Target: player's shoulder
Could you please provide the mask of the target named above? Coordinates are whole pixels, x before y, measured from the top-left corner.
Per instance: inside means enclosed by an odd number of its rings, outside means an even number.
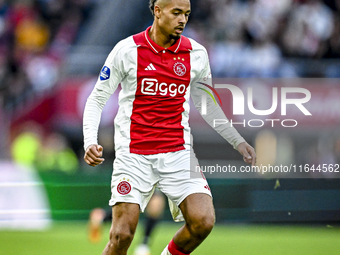
[[[202,51],[206,53],[207,51],[205,47],[201,44],[199,43],[195,40],[191,38],[185,37],[191,44],[193,52],[194,51]]]
[[[191,53],[192,58],[198,61],[208,62],[209,60],[208,53],[206,49],[203,45],[199,43],[195,40],[191,38],[187,38],[188,42],[190,42],[191,46],[190,55]]]
[[[133,39],[133,36],[130,36],[118,42],[113,49],[113,50],[118,51],[128,51],[132,49],[137,47]]]
[[[109,54],[108,59],[108,60],[112,62],[112,61],[117,60],[124,59],[137,47],[133,40],[132,36],[130,36],[118,42],[113,48]]]

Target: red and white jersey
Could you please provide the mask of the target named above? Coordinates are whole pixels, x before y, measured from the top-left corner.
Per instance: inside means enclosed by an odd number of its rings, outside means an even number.
[[[91,144],[97,144],[97,136],[101,110],[109,97],[121,83],[121,90],[119,96],[119,109],[115,121],[115,150],[126,150],[132,153],[148,155],[182,150],[190,145],[189,108],[189,99],[197,80],[210,77],[211,75],[208,56],[205,48],[193,40],[182,36],[170,47],[166,49],[161,47],[152,41],[149,36],[150,26],[147,30],[119,42],[110,53],[106,61],[93,91],[88,99],[85,109],[84,118],[84,145],[85,149]],[[234,146],[245,140],[238,134],[233,133],[231,142]],[[200,101],[194,100],[195,106],[199,107]],[[220,107],[221,114],[225,117]]]

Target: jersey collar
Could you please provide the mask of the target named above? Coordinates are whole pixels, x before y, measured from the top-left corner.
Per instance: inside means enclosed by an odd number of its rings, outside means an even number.
[[[158,54],[160,52],[165,51],[163,50],[168,50],[174,53],[178,53],[179,50],[181,45],[182,40],[182,36],[177,40],[175,44],[166,49],[160,46],[150,39],[149,32],[151,28],[151,26],[147,28],[144,34],[145,38],[147,42],[147,44],[154,52]]]

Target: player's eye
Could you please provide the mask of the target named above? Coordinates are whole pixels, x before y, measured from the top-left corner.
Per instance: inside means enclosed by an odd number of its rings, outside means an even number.
[[[186,13],[185,16],[188,17],[190,16],[190,13]]]
[[[178,12],[175,12],[174,15],[177,16],[181,13]]]

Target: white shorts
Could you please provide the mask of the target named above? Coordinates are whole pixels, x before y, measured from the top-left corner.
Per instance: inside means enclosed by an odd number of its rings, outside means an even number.
[[[188,196],[195,193],[203,193],[211,196],[210,188],[202,172],[196,172],[196,169],[201,169],[198,167],[198,161],[192,149],[186,149],[181,151],[148,155],[143,155],[126,152],[117,152],[115,161],[114,159],[111,187],[112,196],[109,204],[112,206],[119,202],[135,203],[139,205],[143,213],[156,187],[159,189],[168,197],[170,208],[174,221],[184,221],[183,216],[178,206]]]

